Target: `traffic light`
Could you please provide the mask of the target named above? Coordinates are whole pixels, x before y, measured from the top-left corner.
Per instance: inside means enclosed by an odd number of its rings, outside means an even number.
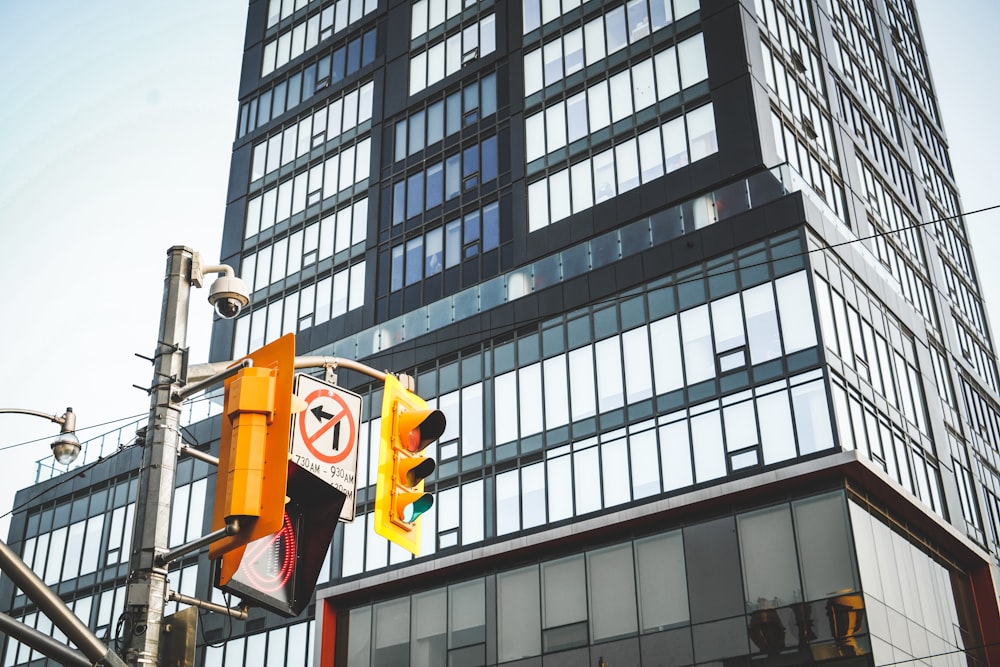
[[[221,581],[223,561],[215,569],[216,585],[224,590],[288,618],[296,616],[309,604],[347,496],[293,462],[288,462],[288,502],[284,507],[281,524],[277,530],[248,544],[236,569],[226,581]]]
[[[442,435],[447,422],[442,411],[429,408],[426,402],[414,393],[404,388],[395,376],[386,375],[381,415],[380,449],[375,506],[375,532],[419,556],[420,532],[419,517],[433,506],[433,495],[424,492],[424,481],[435,469],[435,461],[422,455],[423,450]]]
[[[293,393],[295,343],[294,334],[289,334],[247,355],[254,363],[225,382],[224,413],[220,438],[218,477],[215,495],[212,530],[222,529],[233,517],[239,520],[240,532],[215,542],[209,547],[209,558],[222,558],[222,580],[226,581],[237,568],[247,543],[281,531],[284,521],[289,441],[292,415],[299,407]]]

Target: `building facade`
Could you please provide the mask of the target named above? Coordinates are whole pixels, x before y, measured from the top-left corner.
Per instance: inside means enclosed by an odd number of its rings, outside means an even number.
[[[292,622],[258,611],[246,623],[203,617],[200,664],[388,666],[798,664],[1000,664],[996,572],[1000,550],[1000,420],[996,361],[913,0],[486,0],[255,0],[250,5],[222,255],[252,287],[251,305],[237,320],[216,322],[211,357],[235,359],[287,332],[296,332],[298,354],[338,356],[415,376],[417,392],[447,414],[448,428],[435,447],[434,506],[422,519],[422,554],[416,559],[372,532],[382,385],[343,370],[338,380],[364,397],[356,520],[337,529],[314,605]],[[14,517],[10,538],[38,568],[69,560],[73,531],[101,535],[110,560],[118,507],[128,508],[126,464],[95,482],[79,482],[90,509],[74,515],[77,497],[53,490]],[[123,572],[85,559],[88,566],[51,575],[79,595],[96,628],[110,628]],[[205,495],[215,473],[190,461],[178,481],[177,544],[206,531]],[[174,575],[180,591],[209,596],[209,564],[190,556]],[[218,437],[215,418],[199,423],[201,444]],[[31,653],[7,647],[4,665],[26,664]],[[32,612],[8,591],[12,614]]]

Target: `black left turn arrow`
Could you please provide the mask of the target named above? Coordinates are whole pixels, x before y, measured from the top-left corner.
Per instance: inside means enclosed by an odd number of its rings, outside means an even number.
[[[315,417],[318,421],[322,422],[325,420],[333,419],[334,415],[325,411],[321,406],[317,406],[310,411]]]

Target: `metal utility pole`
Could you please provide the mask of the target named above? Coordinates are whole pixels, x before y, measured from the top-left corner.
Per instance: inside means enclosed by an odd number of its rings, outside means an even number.
[[[150,415],[144,443],[135,514],[132,547],[129,564],[124,628],[125,660],[135,667],[158,664],[162,621],[167,594],[167,568],[156,564],[156,557],[168,550],[172,499],[180,438],[179,432],[181,405],[173,396],[174,386],[181,378],[184,371],[189,298],[195,254],[192,249],[182,246],[169,248],[163,300],[150,396]]]

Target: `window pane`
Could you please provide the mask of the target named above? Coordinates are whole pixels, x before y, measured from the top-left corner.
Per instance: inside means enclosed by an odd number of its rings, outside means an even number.
[[[608,443],[604,443],[600,446],[601,452],[601,467],[604,502],[605,508],[631,501],[630,493],[631,487],[629,476],[627,442],[624,438]]]
[[[667,123],[662,126],[663,143],[665,158],[666,172],[669,173],[688,164],[688,154],[684,118],[680,117]]]
[[[631,139],[615,147],[615,157],[617,169],[618,187],[619,194],[638,187],[639,183],[639,165],[637,153],[637,145],[635,139]]]
[[[543,649],[548,652],[587,644],[587,605],[584,557],[580,555],[562,560],[545,563],[541,565],[542,583],[542,626],[545,631]]]
[[[541,651],[541,643],[540,592],[538,567],[533,565],[527,568],[497,575],[497,608],[498,657],[501,662],[539,655]]]
[[[793,458],[796,454],[795,441],[789,411],[787,392],[783,390],[778,392],[756,399],[757,410],[758,414],[764,417],[760,419],[761,443],[765,465]]]
[[[801,595],[790,512],[787,504],[741,515],[737,517],[743,566],[746,605],[749,611],[781,607],[801,600]]]
[[[680,66],[682,87],[686,88],[707,78],[708,74],[703,39],[703,35],[700,33],[678,44],[677,50]]]
[[[594,156],[592,161],[595,189],[595,203],[599,203],[613,198],[616,194],[616,181],[614,171],[614,164],[613,149],[609,149]]]
[[[608,83],[605,81],[600,81],[587,89],[587,102],[590,132],[595,132],[608,126],[611,122],[610,115],[610,105],[608,89]]]
[[[592,349],[587,346],[570,352],[569,358],[570,374],[570,383],[573,388],[571,396],[572,417],[573,421],[596,415],[596,405],[594,385],[594,374]]]
[[[657,93],[656,94],[657,99],[662,100],[674,95],[680,91],[680,83],[677,65],[677,51],[672,47],[655,55],[654,60]]]
[[[408,664],[409,654],[410,598],[399,599],[374,606],[373,653],[373,667],[398,667],[398,665]]]
[[[748,340],[750,349],[751,363],[756,364],[779,357],[781,352],[775,308],[771,285],[768,283],[745,291],[743,295],[747,328]]]
[[[510,416],[516,415],[516,400],[517,392],[515,371],[494,378],[495,412],[495,441],[497,445],[513,441],[517,438],[517,430],[518,426],[517,419]]]
[[[573,453],[573,474],[576,514],[581,515],[601,509],[601,496],[594,491],[600,488],[601,478],[597,446]]]
[[[734,616],[745,612],[735,522],[734,518],[730,516],[686,527],[683,531],[685,559],[687,566],[688,593],[690,602],[691,621],[695,623]]]
[[[541,49],[537,49],[525,55],[524,60],[525,92],[525,96],[529,96],[542,89],[543,85],[542,62],[542,53]]]
[[[545,506],[545,472],[544,463],[540,462],[521,468],[522,524],[523,530],[544,524],[546,519]]]
[[[483,643],[486,637],[485,596],[485,583],[483,579],[478,579],[473,581],[451,586],[448,591],[448,603],[449,635],[448,648],[452,649],[460,647]],[[446,664],[439,661],[439,665]]]
[[[593,642],[634,634],[637,628],[636,591],[633,562],[632,543],[625,544],[587,553],[587,570],[589,577],[588,594],[590,605],[591,635]]]
[[[684,383],[683,371],[681,361],[681,348],[678,327],[678,317],[675,315],[650,323],[650,337],[657,343],[652,346],[653,362],[653,369],[657,394],[663,394],[682,387]]]
[[[638,588],[641,631],[646,632],[662,630],[687,622],[689,618],[683,539],[680,530],[635,542],[636,566],[638,573]]]
[[[607,53],[611,54],[625,47],[628,42],[628,38],[626,30],[625,9],[622,5],[605,15],[606,32],[607,40]]]
[[[695,455],[694,459],[697,482],[701,482],[725,476],[726,472],[725,454],[723,450],[722,434],[718,411],[714,411],[694,417],[690,420],[691,424],[692,444]]]
[[[792,400],[795,413],[795,422],[801,454],[805,454],[830,448],[834,446],[826,392],[824,384],[821,380],[792,388]]]
[[[793,502],[799,559],[801,564],[805,601],[826,597],[845,590],[857,590],[857,580],[855,571],[852,541],[849,531],[845,509],[845,502],[841,492]]]
[[[543,361],[544,384],[545,416],[546,428],[554,428],[568,423],[568,399],[566,360],[566,355],[560,355]]]
[[[573,476],[571,466],[571,456],[567,454],[556,458],[551,459],[547,462],[548,484],[548,517],[550,522],[558,521],[573,516]]]
[[[586,92],[581,92],[566,100],[566,109],[568,133],[567,141],[571,143],[585,136],[588,132],[587,115],[587,107]]]
[[[549,188],[549,194],[551,209],[551,222],[556,222],[565,218],[571,214],[571,204],[569,178],[569,171],[564,169],[552,175],[548,180]]]
[[[583,38],[583,33],[582,29],[578,28],[566,34],[563,39],[564,49],[565,70],[566,76],[583,69],[584,63]]]
[[[646,327],[641,327],[627,332],[622,335],[626,386],[627,402],[632,403],[652,397],[652,381],[649,351],[649,341]]]
[[[715,127],[714,113],[712,104],[707,104],[691,112],[686,116],[690,141],[690,158],[692,162],[712,154],[718,151],[718,146]]]
[[[616,122],[632,115],[633,111],[630,70],[626,70],[610,78],[611,121]]]
[[[757,444],[758,439],[754,408],[753,402],[748,400],[723,407],[723,418],[725,429],[727,452],[733,452]]]
[[[572,203],[572,209],[574,213],[592,207],[593,203],[593,186],[592,179],[591,164],[589,160],[586,160],[573,165],[570,169],[571,177]]]
[[[806,272],[802,271],[779,279],[775,281],[782,334],[786,354],[816,346],[816,332]]]
[[[566,129],[565,106],[562,104],[556,104],[546,109],[544,113],[545,117],[545,151],[550,152],[566,145],[567,140]]]
[[[661,427],[659,431],[660,453],[662,468],[664,492],[685,487],[693,484],[693,477],[689,436],[687,421],[679,421]]]
[[[624,395],[620,341],[618,337],[613,337],[598,342],[595,346],[595,354],[599,362],[596,366],[597,376],[598,402],[602,410],[609,410],[624,405]]]
[[[519,482],[519,471],[515,469],[496,475],[496,533],[499,536],[520,530],[520,512],[519,501],[520,497]]]
[[[664,174],[662,143],[659,129],[655,128],[644,133],[638,137],[639,155],[642,182],[647,183]]]
[[[586,60],[587,65],[592,64],[604,58],[606,53],[605,48],[605,42],[604,21],[600,17],[589,22],[584,26],[585,36],[584,40],[585,44]]]
[[[714,377],[716,372],[710,331],[708,304],[681,313],[681,326],[684,352],[685,376],[688,384],[694,384]]]
[[[549,224],[548,204],[548,181],[544,179],[528,185],[528,231],[531,232],[543,228]]]

